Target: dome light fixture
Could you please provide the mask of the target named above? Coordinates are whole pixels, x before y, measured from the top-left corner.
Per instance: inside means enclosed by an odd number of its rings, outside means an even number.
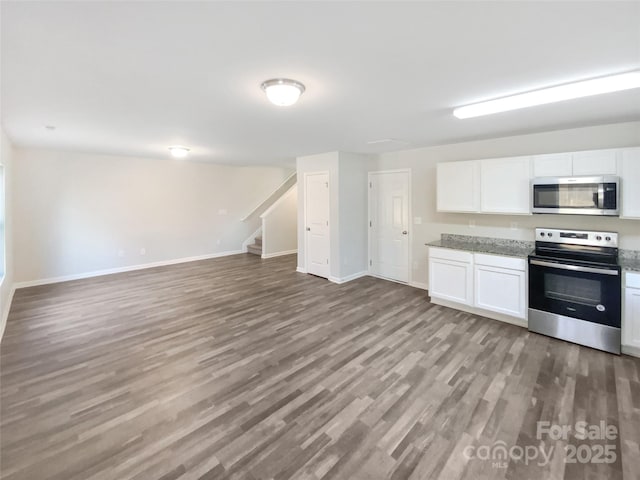
[[[295,80],[280,78],[266,80],[261,85],[262,90],[264,90],[269,100],[274,104],[278,106],[289,106],[295,104],[301,95],[305,90],[305,86],[301,83]]]
[[[186,158],[190,150],[189,148],[182,146],[172,146],[168,148],[171,154],[174,158]]]

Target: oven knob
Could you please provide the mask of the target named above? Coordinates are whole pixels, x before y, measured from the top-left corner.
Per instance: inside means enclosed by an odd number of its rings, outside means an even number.
[[[602,239],[602,237],[598,235],[597,237],[596,235],[596,240],[599,241],[603,240]]]
[[[542,231],[540,234],[541,237],[544,237],[545,235],[544,231],[543,233]]]
[[[548,234],[547,232],[547,236],[549,237],[552,237],[553,234],[549,232]]]
[[[607,236],[606,238],[605,236],[605,240],[608,242],[611,241],[611,237]]]

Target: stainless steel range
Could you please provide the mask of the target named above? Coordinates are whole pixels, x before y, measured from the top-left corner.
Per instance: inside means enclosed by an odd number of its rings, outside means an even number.
[[[536,232],[535,253],[529,256],[529,310],[528,325],[530,331],[542,334],[613,353],[620,354],[621,332],[621,270],[618,264],[618,233],[547,229],[538,228]]]

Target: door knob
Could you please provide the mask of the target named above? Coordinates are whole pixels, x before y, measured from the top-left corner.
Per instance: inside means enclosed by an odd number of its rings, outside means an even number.
[[[310,231],[310,227],[306,227],[306,231]]]
[[[402,233],[403,235],[407,235],[408,233],[408,231],[404,230]]]

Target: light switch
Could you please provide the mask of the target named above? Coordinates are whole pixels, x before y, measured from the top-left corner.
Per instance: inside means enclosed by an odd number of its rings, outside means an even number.
[[[218,211],[218,215],[226,215],[228,214],[227,209],[219,209]]]

